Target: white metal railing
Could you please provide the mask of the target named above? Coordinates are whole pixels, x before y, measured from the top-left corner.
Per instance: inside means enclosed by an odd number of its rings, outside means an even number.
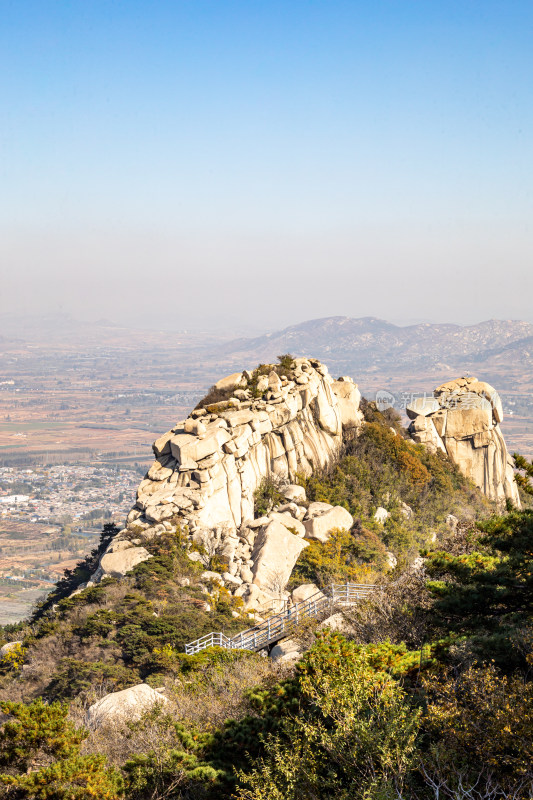
[[[211,633],[185,645],[186,654],[194,654],[208,647],[217,646],[229,649],[246,649],[257,651],[284,637],[303,620],[328,616],[335,608],[350,606],[381,588],[377,585],[349,583],[345,584],[332,584],[330,588],[316,593],[306,600],[292,605],[287,605],[286,601],[283,609],[255,627],[246,630],[230,638],[221,633]]]

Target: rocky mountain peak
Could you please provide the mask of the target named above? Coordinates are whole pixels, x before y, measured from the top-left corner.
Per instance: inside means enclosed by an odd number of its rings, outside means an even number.
[[[409,431],[415,441],[422,443],[432,450],[445,452],[488,498],[502,505],[509,499],[515,506],[520,507],[518,489],[514,478],[513,465],[499,426],[503,419],[503,410],[501,400],[497,392],[491,385],[472,376],[465,376],[440,385],[434,391],[434,397],[424,397],[407,407],[407,414],[412,420]]]
[[[215,554],[228,566],[226,572],[212,579],[223,581],[230,590],[245,595],[249,602],[258,602],[283,589],[301,550],[307,546],[303,536],[321,539],[335,526],[351,527],[353,520],[345,509],[315,508],[310,515],[296,501],[300,487],[293,485],[298,474],[309,475],[328,466],[339,454],[345,433],[362,425],[359,390],[350,377],[333,378],[319,360],[284,356],[279,364],[262,365],[252,372],[238,372],[220,380],[190,415],[154,442],[153,448],[156,458],[139,487],[136,502],[127,519],[127,525],[110,544],[93,579],[108,575],[120,576],[151,556],[142,544],[163,533],[179,528],[186,536],[190,547],[201,548],[191,551],[191,558],[200,558],[200,552]],[[264,519],[254,520],[254,495],[265,479],[272,478],[285,487],[287,503]],[[301,522],[306,514],[310,522]]]
[[[333,528],[350,529],[354,520],[345,508],[319,502],[307,503],[303,487],[298,485],[298,475],[308,476],[327,467],[338,457],[348,432],[358,431],[363,424],[358,387],[349,376],[332,379],[326,366],[318,360],[283,356],[278,364],[263,364],[253,371],[237,372],[219,380],[193,411],[153,444],[155,459],[139,488],[125,528],[111,541],[92,580],[99,581],[104,575],[121,576],[149,557],[149,541],[168,532],[182,531],[190,557],[207,567],[214,556],[221,571],[203,573],[253,609],[280,599],[298,558],[311,539],[326,543]],[[502,504],[509,498],[518,506],[518,494],[505,442],[498,426],[504,416],[499,395],[492,386],[469,375],[441,384],[430,397],[419,398],[406,410],[412,421],[409,430],[411,437],[431,450],[444,452],[490,499]],[[254,502],[257,491],[270,479],[282,500],[262,516],[255,513]]]

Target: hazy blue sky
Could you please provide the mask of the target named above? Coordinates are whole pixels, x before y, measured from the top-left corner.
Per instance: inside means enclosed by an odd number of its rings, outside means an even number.
[[[249,325],[264,330],[326,315],[378,316],[396,321],[418,319],[470,323],[491,317],[532,319],[533,5],[530,0],[395,0],[353,1],[275,0],[0,0],[0,207],[1,311],[66,311],[85,318],[109,317],[132,324],[190,327]]]

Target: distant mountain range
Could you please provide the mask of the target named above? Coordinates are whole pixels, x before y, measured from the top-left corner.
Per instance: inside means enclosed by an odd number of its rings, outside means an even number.
[[[220,369],[254,367],[258,362],[274,362],[278,355],[285,353],[319,358],[330,367],[332,373],[358,375],[374,373],[414,376],[436,372],[455,374],[476,370],[486,375],[512,372],[524,376],[533,372],[533,323],[517,320],[488,320],[475,325],[421,323],[401,326],[373,317],[354,318],[339,316],[311,320],[257,337],[240,338],[229,341],[210,332],[193,331],[169,332],[121,327],[110,321],[81,322],[66,314],[55,314],[20,317],[4,313],[0,318],[0,340],[4,348],[12,343],[30,342],[79,344],[84,347],[123,347],[126,342],[130,349],[149,347],[163,351],[170,347],[179,349],[178,362],[185,364],[191,359],[198,361],[197,368],[215,376]]]
[[[490,320],[469,326],[425,323],[401,327],[374,317],[355,318],[343,317],[329,317],[305,322],[260,337],[236,340],[222,345],[221,350],[226,355],[251,362],[272,361],[280,354],[289,352],[297,356],[315,356],[331,366],[337,372],[356,373],[361,370],[430,370],[436,368],[460,368],[467,364],[476,364],[518,361],[524,364],[533,361],[533,323],[513,320]]]

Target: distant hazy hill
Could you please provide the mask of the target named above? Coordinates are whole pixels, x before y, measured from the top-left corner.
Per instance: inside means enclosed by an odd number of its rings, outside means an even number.
[[[533,336],[527,336],[527,337],[501,345],[490,351],[485,351],[480,358],[483,362],[495,367],[514,365],[521,366],[524,370],[533,366]]]
[[[287,352],[300,356],[314,356],[323,360],[337,370],[353,370],[413,368],[427,369],[442,364],[462,366],[465,362],[480,362],[490,358],[524,358],[524,352],[533,353],[533,324],[522,321],[506,320],[491,320],[469,326],[424,323],[402,327],[371,317],[357,319],[346,317],[330,317],[304,322],[270,334],[251,339],[238,339],[223,346],[225,354],[257,361],[272,361],[277,355]]]

